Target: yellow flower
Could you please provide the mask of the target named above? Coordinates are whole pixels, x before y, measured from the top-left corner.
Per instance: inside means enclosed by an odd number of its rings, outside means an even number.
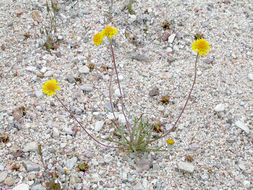
[[[197,41],[196,39],[192,45],[192,49],[198,53],[200,55],[204,55],[205,57],[205,55],[210,48],[209,43],[204,39],[198,39]]]
[[[99,45],[102,44],[104,36],[102,33],[98,33],[94,35],[93,40],[93,41],[95,45]]]
[[[54,79],[53,78],[50,80],[45,82],[45,85],[44,83],[42,91],[49,96],[53,96],[51,95],[56,94],[55,92],[56,90],[60,90],[60,87],[56,84],[60,83],[58,82]]]
[[[168,139],[166,140],[167,144],[172,145],[176,142],[172,139]]]
[[[119,32],[118,31],[116,28],[113,28],[109,26],[107,26],[102,32],[104,36],[106,36],[110,38],[110,39],[115,35]]]

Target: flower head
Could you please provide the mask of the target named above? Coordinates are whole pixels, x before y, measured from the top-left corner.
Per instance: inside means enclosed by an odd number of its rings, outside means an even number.
[[[94,35],[93,40],[94,44],[97,45],[101,45],[103,41],[104,35],[102,33],[98,33]]]
[[[168,145],[174,145],[175,141],[172,139],[167,139],[166,141]]]
[[[209,43],[204,39],[198,39],[197,41],[196,39],[192,45],[192,49],[198,53],[200,55],[204,55],[205,57],[205,55],[210,48]]]
[[[50,80],[45,82],[45,85],[44,83],[42,91],[49,96],[53,96],[51,95],[56,94],[55,92],[56,90],[60,90],[60,86],[56,85],[60,82],[58,82],[54,79],[53,78]]]
[[[104,36],[106,36],[111,39],[112,37],[118,33],[118,30],[115,28],[113,28],[109,26],[107,26],[102,32]]]

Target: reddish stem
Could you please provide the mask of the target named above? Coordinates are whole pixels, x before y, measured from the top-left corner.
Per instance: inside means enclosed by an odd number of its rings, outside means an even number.
[[[115,115],[114,108],[112,100],[111,87],[112,82],[113,70],[112,71],[110,75],[109,89],[109,93],[110,103],[112,111],[115,121],[116,121],[116,116]]]
[[[114,52],[112,44],[112,42],[110,42],[111,51],[112,53],[113,63],[117,79],[118,86],[120,93],[121,99],[120,97],[121,102],[122,110],[123,115],[126,121],[127,126],[129,134],[131,140],[132,142],[132,137],[131,132],[130,125],[126,116],[124,109],[123,96],[120,84],[120,82],[117,69],[115,58]]]
[[[155,139],[150,141],[151,142],[152,142],[165,137],[166,136],[171,132],[173,131],[180,119],[183,113],[184,112],[189,100],[191,96],[191,94],[193,90],[194,86],[196,82],[197,70],[197,64],[199,56],[198,54],[197,54],[195,62],[194,80],[192,84],[192,86],[189,93],[186,101],[182,110],[177,119],[172,128],[168,130],[165,134]]]
[[[111,148],[125,148],[123,147],[115,146],[111,146],[104,144],[100,142],[87,131],[80,121],[78,121],[78,120],[74,115],[63,103],[58,97],[59,96],[55,95],[57,99],[65,109],[66,111],[70,113],[70,114],[74,119],[86,133],[89,137],[99,144],[106,147]]]

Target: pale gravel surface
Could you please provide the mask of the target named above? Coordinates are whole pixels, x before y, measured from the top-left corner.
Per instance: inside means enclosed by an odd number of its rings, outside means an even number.
[[[45,1],[3,0],[0,3],[0,45],[5,44],[6,50],[0,49],[1,84],[0,131],[1,136],[8,135],[11,140],[6,144],[0,142],[0,188],[9,183],[12,189],[22,183],[29,185],[30,189],[44,189],[38,185],[44,184],[40,177],[43,172],[43,168],[36,150],[36,144],[41,142],[45,160],[49,169],[54,172],[57,167],[61,182],[65,181],[63,168],[67,168],[69,189],[192,189],[210,189],[214,190],[241,189],[252,189],[253,162],[252,151],[253,136],[252,132],[253,116],[253,83],[252,79],[253,69],[253,5],[251,0],[220,0],[198,1],[138,0],[132,5],[136,15],[130,15],[123,9],[125,1],[115,1],[113,9],[113,23],[109,25],[114,26],[119,30],[115,43],[115,52],[126,100],[127,113],[131,119],[143,113],[145,117],[152,121],[159,119],[164,123],[165,128],[169,129],[180,112],[190,88],[193,79],[194,53],[190,46],[196,33],[201,32],[210,43],[211,51],[199,61],[197,82],[190,102],[175,132],[168,136],[176,141],[175,146],[166,152],[152,153],[134,163],[132,155],[116,150],[104,148],[89,139],[81,129],[75,135],[71,128],[78,127],[55,99],[41,94],[42,83],[53,77],[60,82],[61,90],[59,96],[93,134],[97,136],[107,137],[113,130],[110,124],[110,113],[104,105],[109,102],[108,91],[109,77],[108,73],[95,70],[81,75],[79,69],[88,63],[86,57],[90,54],[90,62],[99,68],[103,65],[112,67],[110,52],[106,45],[96,47],[92,41],[93,35],[101,30],[108,24],[106,14],[109,9],[109,1],[82,0],[76,1],[59,0],[58,34],[63,40],[58,49],[50,54],[40,46],[44,41],[39,32],[41,26],[31,18],[32,11],[37,10],[46,24]],[[177,168],[184,166],[186,154],[193,158],[194,172],[186,172]],[[23,105],[27,113],[19,121],[15,121],[12,111]],[[84,177],[81,172],[76,171],[77,164],[88,163],[89,167],[88,175]],[[165,32],[177,35],[172,44],[161,39]],[[170,104],[164,105],[158,102],[162,95],[168,95],[172,98]],[[149,97],[149,91],[155,86],[159,88],[159,96]],[[172,21],[171,29],[164,31],[161,24],[166,20]],[[14,158],[13,153],[20,149],[24,151],[30,148],[22,157]],[[99,121],[106,121],[99,133],[95,129],[95,124]],[[28,161],[38,164],[29,172],[25,165]],[[67,80],[79,76],[82,80],[81,84],[72,83]],[[137,41],[133,44],[125,36],[126,32]],[[13,164],[21,165],[19,171],[11,171]],[[133,59],[137,54],[147,59],[143,61]],[[32,37],[24,41],[24,35],[28,31]],[[113,87],[116,94],[113,98],[117,101],[116,82]],[[22,16],[16,16],[16,10],[22,10]],[[164,139],[157,143],[166,147]],[[89,92],[83,92],[83,89],[92,86]],[[146,35],[142,29],[148,30]],[[34,143],[27,147],[27,143]],[[17,77],[12,75],[17,72]],[[193,11],[197,8],[198,12]]]

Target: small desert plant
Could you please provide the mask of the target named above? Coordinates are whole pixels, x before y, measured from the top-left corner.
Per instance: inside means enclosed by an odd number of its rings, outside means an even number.
[[[129,0],[128,4],[127,5],[127,9],[130,15],[131,13],[131,15],[134,14],[135,14],[135,12],[132,8],[132,4],[133,4],[135,0]]]
[[[109,148],[116,148],[133,152],[160,151],[162,147],[152,148],[151,144],[156,141],[165,137],[172,131],[174,130],[184,111],[187,105],[191,95],[193,89],[196,82],[197,70],[197,63],[200,55],[205,55],[210,48],[207,41],[202,38],[196,39],[192,45],[192,49],[197,52],[195,63],[194,75],[194,79],[187,98],[182,110],[176,120],[171,129],[167,131],[163,134],[157,137],[152,135],[153,130],[157,132],[157,131],[162,132],[161,128],[156,128],[143,119],[142,115],[138,118],[134,120],[132,124],[128,121],[127,115],[125,110],[124,99],[120,83],[113,47],[112,38],[118,33],[118,29],[107,26],[103,31],[94,35],[93,39],[94,45],[101,45],[105,37],[109,40],[109,47],[111,51],[113,65],[113,69],[110,75],[109,94],[110,101],[113,117],[114,115],[115,130],[112,137],[105,139],[115,144],[116,146],[107,145],[101,142],[91,135],[82,124],[69,110],[58,97],[55,92],[56,90],[60,90],[60,88],[57,81],[53,79],[46,82],[43,87],[43,92],[47,94],[48,96],[55,95],[57,99],[62,105],[70,114],[75,121],[80,125],[90,138],[91,138],[99,144]],[[116,76],[118,88],[120,93],[120,97],[121,109],[123,115],[127,125],[122,125],[118,123],[114,110],[114,105],[113,107],[111,88],[112,78],[114,71]],[[166,97],[162,97],[161,102],[164,103],[169,103],[169,98],[167,95]],[[175,144],[173,139],[167,139],[167,144],[171,145]],[[161,125],[160,123],[157,124]]]
[[[54,172],[50,172],[48,169],[47,165],[45,163],[43,156],[42,145],[40,144],[38,144],[38,153],[40,157],[41,162],[44,169],[43,177],[45,178],[46,182],[46,186],[48,190],[61,190],[62,188],[62,186],[58,179],[59,176],[58,175],[56,171]],[[65,170],[65,177],[67,177],[67,174]]]
[[[58,0],[50,0],[50,2],[47,0],[46,0],[46,4],[47,16],[49,20],[49,23],[42,25],[41,31],[40,29],[41,34],[45,34],[46,38],[46,41],[44,45],[47,51],[49,51],[53,49],[56,49],[58,41],[56,37],[57,27],[57,19],[56,17],[59,10],[58,4]]]
[[[117,125],[113,137],[106,139],[109,141],[119,145],[125,147],[125,149],[135,153],[141,151],[159,151],[160,149],[161,148],[153,149],[148,147],[151,142],[153,128],[151,126],[148,122],[149,121],[143,121],[142,114],[141,117],[137,119],[135,119],[132,128],[130,135],[130,139],[128,134],[124,125]]]

